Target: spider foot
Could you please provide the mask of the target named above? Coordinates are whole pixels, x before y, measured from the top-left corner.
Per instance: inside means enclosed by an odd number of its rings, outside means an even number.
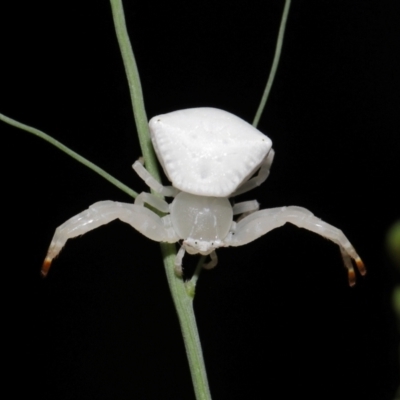
[[[350,268],[352,269],[348,269],[348,272],[349,286],[354,287],[356,283],[356,277],[355,273],[354,268]]]
[[[359,271],[362,276],[366,275],[367,271],[363,262],[359,256],[355,261],[357,267]]]
[[[356,283],[356,276],[355,271],[352,265],[349,265],[345,260],[345,265],[348,270],[348,274],[349,284],[352,288]],[[357,268],[362,276],[364,276],[367,272],[363,262],[362,261],[359,257],[355,259],[355,261]]]
[[[51,258],[47,257],[46,257],[43,263],[41,270],[41,275],[44,279],[46,277],[48,273],[51,266],[52,260]]]

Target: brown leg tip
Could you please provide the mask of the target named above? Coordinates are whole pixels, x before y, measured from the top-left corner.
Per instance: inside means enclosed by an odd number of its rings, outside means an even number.
[[[44,279],[46,277],[51,266],[51,259],[47,258],[46,258],[43,263],[41,271],[41,275]]]
[[[352,288],[356,283],[356,278],[354,270],[349,270],[348,273],[349,284]]]
[[[360,258],[357,258],[355,261],[358,269],[361,274],[362,275],[364,276],[367,272],[365,267],[364,264]]]

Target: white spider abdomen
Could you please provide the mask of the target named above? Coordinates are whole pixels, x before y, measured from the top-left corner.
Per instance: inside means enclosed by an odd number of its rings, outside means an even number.
[[[176,111],[154,117],[150,120],[149,124],[152,142],[159,160],[167,176],[175,188],[185,192],[201,196],[228,197],[259,168],[272,146],[271,140],[251,125],[240,118],[225,111],[213,108],[195,108]]]

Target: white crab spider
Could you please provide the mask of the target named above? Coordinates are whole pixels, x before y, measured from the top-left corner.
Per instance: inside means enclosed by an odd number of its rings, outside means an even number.
[[[138,160],[133,164],[133,168],[149,187],[159,194],[174,198],[171,204],[149,193],[143,192],[136,198],[134,204],[106,201],[97,202],[81,213],[70,219],[56,229],[41,271],[46,275],[53,259],[57,256],[68,239],[80,235],[116,219],[126,222],[147,237],[155,241],[173,243],[183,240],[175,261],[176,272],[181,273],[183,253],[210,255],[211,261],[204,267],[211,268],[218,264],[215,249],[220,247],[241,246],[288,222],[316,233],[334,242],[339,246],[351,286],[355,284],[355,274],[351,259],[353,258],[362,276],[366,272],[363,263],[352,245],[340,230],[322,221],[304,208],[293,206],[260,210],[257,200],[241,202],[232,206],[228,198],[253,189],[267,179],[274,155],[271,140],[248,123],[225,111],[212,108],[196,108],[172,112],[152,118],[149,124],[153,144],[159,160],[173,186],[163,186],[155,180]],[[167,215],[162,217],[145,207],[145,203]]]

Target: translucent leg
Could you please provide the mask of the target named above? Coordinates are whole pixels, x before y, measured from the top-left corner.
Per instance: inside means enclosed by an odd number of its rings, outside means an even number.
[[[166,197],[175,197],[180,191],[172,186],[164,186],[161,184],[148,172],[140,161],[136,161],[132,167],[139,176],[150,188]]]
[[[250,200],[252,201],[247,201],[238,203],[233,206],[233,214],[235,215],[252,212],[257,211],[259,208],[259,203],[255,200]]]
[[[175,263],[174,261],[175,267],[175,272],[177,276],[181,277],[183,273],[182,267],[182,263],[183,257],[185,253],[185,249],[184,246],[181,246],[175,258]]]
[[[210,258],[211,258],[210,262],[207,263],[203,265],[203,268],[207,269],[211,269],[215,267],[218,263],[218,258],[215,250],[210,253]]]
[[[273,161],[275,152],[272,148],[271,149],[265,158],[256,176],[253,177],[239,187],[230,197],[233,197],[251,190],[260,185],[267,179],[270,173],[270,169]]]
[[[164,213],[169,213],[169,204],[165,201],[161,199],[150,193],[145,192],[141,192],[136,198],[134,204],[139,206],[143,206],[144,207],[145,202],[146,203],[156,209]]]
[[[355,250],[342,231],[316,217],[309,211],[303,208],[294,206],[289,207],[275,208],[254,212],[237,223],[236,228],[225,241],[227,245],[234,246],[238,246],[243,245],[252,241],[272,230],[283,225],[288,222],[300,227],[316,233],[334,242],[339,246],[345,266],[348,272],[350,286],[355,285],[355,274],[351,259],[354,259],[358,269],[362,275],[365,275],[366,270],[362,261]]]
[[[58,255],[68,239],[82,235],[100,226],[108,223],[116,219],[118,219],[129,224],[145,236],[153,240],[173,243],[179,240],[171,226],[168,218],[161,218],[149,209],[137,205],[110,201],[102,201],[94,204],[81,213],[73,217],[57,228],[52,240],[42,268],[42,275],[46,276],[51,265],[52,260]]]

